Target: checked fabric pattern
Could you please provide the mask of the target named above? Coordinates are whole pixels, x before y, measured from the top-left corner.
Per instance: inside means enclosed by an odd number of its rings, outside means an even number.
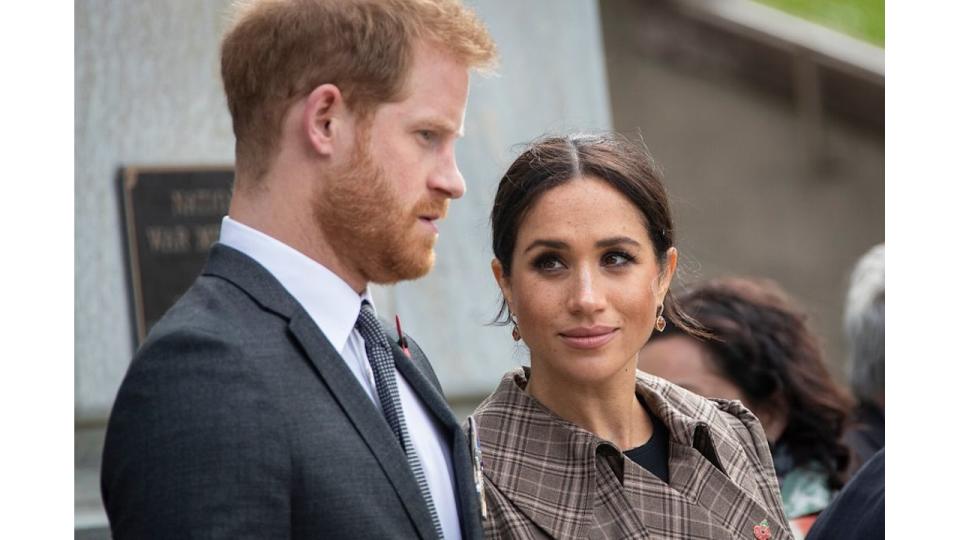
[[[507,372],[496,391],[481,404],[474,414],[483,459],[484,491],[489,510],[484,525],[487,540],[548,537],[557,538],[689,540],[742,539],[793,540],[789,524],[783,510],[776,475],[766,438],[758,419],[738,401],[709,400],[644,372],[636,372],[635,392],[670,430],[669,485],[625,456],[614,444],[556,415],[525,391],[529,380],[529,367]]]
[[[385,333],[376,316],[370,303],[365,300],[362,304],[356,327],[364,340],[366,353],[373,372],[378,396],[384,416],[406,454],[409,465],[416,479],[430,513],[433,525],[439,538],[443,539],[443,532],[422,466],[408,434],[398,390],[393,355]]]

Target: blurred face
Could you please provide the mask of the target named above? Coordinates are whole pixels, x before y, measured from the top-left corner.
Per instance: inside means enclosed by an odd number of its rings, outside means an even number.
[[[633,377],[636,353],[647,340],[653,328],[657,309],[665,295],[676,264],[676,251],[671,248],[662,274],[641,213],[629,199],[605,182],[589,177],[575,179],[548,191],[532,206],[519,226],[510,276],[504,276],[499,261],[494,261],[494,272],[531,354],[531,365],[534,375],[548,370],[552,377],[590,384],[604,382],[615,376]]]
[[[710,398],[719,398],[745,401],[745,397],[736,386],[716,370],[707,350],[695,340],[685,336],[671,335],[671,336],[650,342],[639,352],[637,368],[642,371],[665,379],[702,396]]]
[[[454,145],[462,130],[468,90],[468,67],[438,49],[420,44],[416,49],[403,100],[380,105],[367,121],[358,126],[357,144],[352,159],[333,175],[335,180],[318,196],[315,206],[315,216],[336,252],[367,281],[387,283],[420,277],[430,270],[435,259],[433,248],[438,236],[437,222],[445,216],[450,199],[461,197],[466,187],[455,160]]]
[[[786,407],[782,402],[782,398],[774,397],[768,406],[761,406],[750,401],[736,385],[717,370],[708,350],[695,340],[685,336],[672,335],[649,343],[639,352],[637,366],[640,370],[665,379],[704,397],[739,400],[758,417],[769,441],[775,442],[782,434],[786,427],[787,420]]]

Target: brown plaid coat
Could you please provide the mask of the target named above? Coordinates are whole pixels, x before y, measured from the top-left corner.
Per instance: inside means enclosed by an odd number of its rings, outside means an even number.
[[[484,525],[487,538],[619,539],[623,538],[690,539],[764,538],[763,531],[754,528],[766,519],[773,540],[792,538],[784,514],[768,444],[758,420],[739,401],[707,400],[664,380],[638,371],[636,390],[670,431],[669,485],[624,456],[615,445],[555,415],[525,392],[526,372],[520,369],[506,374],[495,392],[480,405],[474,415],[481,450],[485,498],[488,509]]]

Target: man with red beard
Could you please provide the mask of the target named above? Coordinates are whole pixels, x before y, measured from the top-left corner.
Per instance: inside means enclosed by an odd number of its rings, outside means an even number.
[[[431,366],[413,340],[392,333],[375,315],[367,285],[422,277],[433,264],[438,221],[445,217],[449,200],[462,196],[465,186],[454,156],[454,141],[462,134],[470,69],[488,67],[496,60],[493,41],[475,15],[455,0],[265,0],[243,3],[222,42],[221,71],[236,138],[236,179],[230,209],[202,275],[154,328],[132,362],[113,407],[105,441],[101,487],[114,538],[481,538],[482,532],[468,444],[443,396]]]

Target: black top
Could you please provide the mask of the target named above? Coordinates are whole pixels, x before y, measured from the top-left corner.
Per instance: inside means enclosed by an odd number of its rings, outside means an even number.
[[[653,432],[649,440],[643,445],[623,452],[627,457],[668,484],[668,478],[669,440],[668,431],[665,425],[650,409],[644,401],[638,395],[638,399],[653,423]]]

